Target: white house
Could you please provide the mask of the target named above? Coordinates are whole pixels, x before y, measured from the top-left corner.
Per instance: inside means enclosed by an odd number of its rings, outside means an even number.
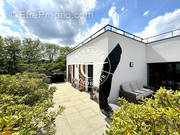
[[[137,80],[138,81],[142,81],[144,85],[148,85],[156,87],[164,86],[168,88],[179,89],[180,87],[180,30],[173,31],[149,38],[143,39],[134,35],[114,27],[110,25],[107,25],[91,36],[80,44],[71,52],[67,56],[67,80],[70,82],[74,81],[79,89],[86,91],[90,90],[93,85],[98,87],[106,80],[107,76],[101,76],[103,65],[105,60],[110,52],[119,44],[122,50],[120,60],[115,71],[114,72],[112,78],[110,94],[108,98],[109,102],[113,102],[118,96],[121,83]],[[111,67],[111,61],[109,61],[109,67]],[[107,71],[107,75],[112,74]],[[118,53],[117,57],[119,57]]]

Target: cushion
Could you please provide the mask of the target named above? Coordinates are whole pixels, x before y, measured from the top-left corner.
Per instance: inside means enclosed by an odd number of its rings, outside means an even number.
[[[153,92],[151,91],[147,92],[145,92],[142,94],[137,95],[136,99],[141,99],[142,97],[146,97],[153,94]]]
[[[123,90],[129,92],[133,91],[132,90],[131,85],[130,87],[129,83],[124,83],[121,85]]]
[[[140,90],[136,90],[137,94],[138,93],[142,94],[147,91]]]
[[[138,89],[142,89],[143,87],[143,82],[141,81],[136,81],[136,82]]]
[[[147,92],[151,91],[154,92],[152,90],[144,88],[140,89],[143,91],[147,91]]]
[[[136,81],[134,81],[130,83],[130,87],[131,86],[133,91],[135,91],[139,89],[136,83]]]

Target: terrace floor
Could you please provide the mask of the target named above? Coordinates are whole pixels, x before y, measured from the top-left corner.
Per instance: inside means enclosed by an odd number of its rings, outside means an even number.
[[[72,87],[70,83],[60,83],[58,84],[53,84],[50,86],[56,86],[57,90],[54,95],[54,99],[53,99],[55,103],[54,109],[58,109],[56,108],[60,105],[64,105],[65,109],[62,114],[57,117],[55,122],[56,126],[56,134],[59,135],[102,135],[105,131],[107,129],[106,126],[108,124],[106,121],[106,117],[100,112],[99,107],[97,103],[90,99],[90,95],[89,94],[85,92],[81,92],[78,90]]]

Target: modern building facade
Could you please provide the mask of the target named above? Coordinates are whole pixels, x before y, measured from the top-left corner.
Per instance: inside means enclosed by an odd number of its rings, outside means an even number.
[[[90,91],[93,86],[98,87],[105,82],[109,75],[112,75],[111,85],[109,99],[108,97],[109,102],[114,102],[116,99],[118,97],[121,83],[133,81],[135,80],[140,81],[145,85],[152,86],[158,89],[161,85],[169,89],[180,89],[180,30],[173,31],[169,32],[156,36],[145,39],[139,37],[114,27],[110,25],[107,25],[91,36],[80,44],[71,52],[67,56],[67,80],[72,83],[75,83],[76,87],[82,90],[86,91]],[[121,54],[115,51],[115,52],[110,59],[108,56],[118,45],[121,50]],[[119,59],[118,63],[113,62],[113,58],[116,59],[117,56]],[[113,72],[113,74],[111,70],[116,64],[117,66]],[[105,65],[107,70],[104,71],[103,65]],[[105,74],[101,75],[103,71]]]

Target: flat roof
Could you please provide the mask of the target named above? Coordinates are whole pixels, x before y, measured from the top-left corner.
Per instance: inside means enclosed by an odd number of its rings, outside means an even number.
[[[150,37],[146,38],[142,38],[133,34],[130,33],[118,28],[108,24],[109,25],[106,25],[102,28],[93,34],[89,37],[87,38],[76,46],[75,46],[73,50],[67,54],[67,55],[76,50],[80,47],[84,45],[88,42],[101,35],[107,31],[109,31],[117,33],[121,35],[138,41],[143,43],[148,44],[154,42],[160,41],[161,40],[168,39],[174,37],[176,37],[180,35],[180,29],[178,29],[170,31],[163,33]]]

